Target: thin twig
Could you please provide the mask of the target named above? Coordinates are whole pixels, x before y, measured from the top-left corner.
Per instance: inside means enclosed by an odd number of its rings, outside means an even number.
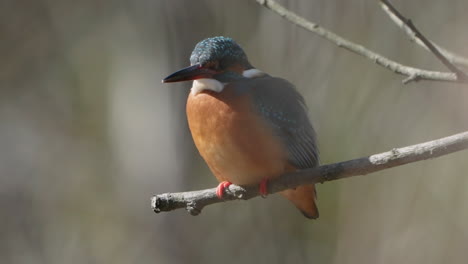
[[[451,71],[457,74],[460,80],[466,81],[468,80],[468,76],[454,65],[453,60],[458,57],[444,50],[443,51],[431,41],[426,38],[417,28],[411,20],[405,17],[387,0],[380,0],[382,8],[398,26],[404,30],[409,37],[419,45],[430,51],[432,53]],[[462,61],[468,62],[468,60],[464,58],[459,58],[458,61]]]
[[[318,35],[335,44],[339,47],[344,48],[352,52],[362,56],[374,62],[379,65],[396,73],[410,77],[405,79],[407,81],[425,80],[451,82],[455,82],[459,83],[462,82],[455,73],[447,72],[429,71],[404,65],[389,59],[356,43],[350,41],[322,27],[315,23],[311,22],[291,11],[283,7],[283,6],[272,0],[255,0],[260,4],[266,7],[291,22],[309,31]]]
[[[418,38],[416,37],[414,32],[392,11],[397,9],[390,9],[386,3],[381,2],[382,9],[386,12],[393,22],[405,32],[409,38],[410,41],[414,42],[422,47],[428,51],[430,51],[426,45]],[[468,66],[468,59],[458,54],[456,54],[438,45],[431,41],[432,44],[451,62],[459,65]]]
[[[391,151],[351,160],[327,165],[283,175],[276,179],[269,181],[268,188],[268,193],[274,193],[306,184],[310,184],[321,183],[359,175],[363,175],[406,164],[439,157],[468,148],[468,131],[462,133],[431,141],[401,148],[392,149]],[[151,200],[151,206],[155,212],[169,211],[181,208],[185,208],[193,215],[199,214],[204,207],[208,205],[231,200],[246,200],[259,196],[258,190],[258,186],[253,186],[243,187],[235,185],[231,185],[226,190],[224,201],[216,197],[216,188],[196,191],[155,195]]]

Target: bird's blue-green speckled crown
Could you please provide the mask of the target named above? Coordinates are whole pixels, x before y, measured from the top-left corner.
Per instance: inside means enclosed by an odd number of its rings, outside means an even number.
[[[234,64],[239,64],[247,69],[253,68],[248,61],[247,56],[244,52],[242,48],[232,39],[227,37],[219,36],[205,39],[198,43],[195,47],[191,55],[190,60],[191,65],[199,64],[204,65],[211,62],[219,62],[219,68],[222,69],[226,68]]]

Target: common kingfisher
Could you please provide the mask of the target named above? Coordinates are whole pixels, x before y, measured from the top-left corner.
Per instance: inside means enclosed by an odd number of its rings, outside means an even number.
[[[231,38],[219,36],[205,39],[196,45],[190,57],[191,66],[180,70],[163,79],[163,83],[194,80],[187,102],[186,111],[189,126],[195,145],[212,172],[220,183],[217,188],[217,196],[222,199],[224,191],[231,183],[239,185],[250,185],[259,184],[259,191],[262,196],[267,196],[267,181],[286,173],[317,166],[319,162],[315,131],[308,117],[307,107],[303,98],[291,83],[284,79],[273,77],[253,67],[242,48]],[[317,196],[314,184],[300,186],[294,189],[285,190],[280,193],[293,203],[307,218],[316,219],[319,215],[315,201]]]

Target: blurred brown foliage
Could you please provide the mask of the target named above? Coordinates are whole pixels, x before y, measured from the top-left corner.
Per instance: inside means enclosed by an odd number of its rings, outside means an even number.
[[[161,85],[160,80],[173,71],[187,65],[190,52],[198,41],[208,36],[223,35],[232,37],[241,44],[257,68],[292,81],[306,98],[312,119],[318,131],[323,163],[340,161],[452,134],[468,129],[468,87],[426,82],[402,86],[401,78],[288,23],[250,0],[234,1],[144,1],[55,1],[23,1],[3,0],[0,4],[0,204],[0,263],[368,263],[465,263],[468,232],[467,154],[463,152],[383,172],[375,177],[359,177],[318,186],[321,219],[314,221],[305,220],[290,204],[276,196],[245,202],[226,203],[208,208],[196,218],[182,211],[153,215],[148,200],[153,193],[188,190],[215,186],[215,181],[195,150],[186,126],[184,106],[189,84]],[[404,63],[430,69],[444,69],[434,57],[407,41],[373,0],[282,1],[298,13],[334,31]],[[394,1],[402,12],[411,18],[427,36],[443,46],[463,54],[468,55],[466,27],[468,4],[467,0],[427,1]]]

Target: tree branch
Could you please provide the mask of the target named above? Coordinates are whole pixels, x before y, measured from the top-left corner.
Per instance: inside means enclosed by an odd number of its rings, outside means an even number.
[[[364,175],[386,169],[418,161],[435,158],[466,149],[468,149],[468,131],[462,133],[439,139],[415,145],[400,148],[396,148],[386,152],[356,159],[317,167],[283,175],[268,182],[268,193],[274,193],[306,184],[310,184],[321,183],[359,175]],[[193,215],[199,214],[204,207],[208,205],[231,200],[247,200],[259,196],[258,190],[258,186],[251,186],[243,187],[235,185],[231,185],[226,189],[225,200],[220,200],[216,195],[216,188],[197,191],[176,193],[167,193],[153,196],[151,200],[151,206],[156,213],[164,211],[169,211],[181,208],[185,208]]]
[[[468,80],[468,76],[462,71],[456,67],[453,63],[455,61],[468,65],[468,59],[462,57],[454,54],[450,52],[445,49],[442,49],[431,41],[426,38],[416,27],[411,20],[405,17],[387,0],[380,0],[381,5],[382,9],[386,12],[393,21],[395,23],[408,35],[411,41],[415,42],[422,47],[435,55],[448,69],[457,74],[458,78],[466,82]]]
[[[381,1],[381,7],[388,15],[393,22],[404,31],[409,38],[410,41],[414,42],[422,47],[428,51],[430,51],[426,45],[418,38],[416,36],[415,32],[408,27],[405,23],[397,9],[392,6],[388,1]],[[429,41],[452,63],[457,64],[465,66],[468,66],[468,59],[460,55],[454,53],[436,44],[432,41]]]
[[[322,27],[315,23],[309,21],[284,7],[273,0],[255,0],[260,4],[271,10],[287,20],[335,44],[339,47],[343,48],[368,59],[383,67],[395,73],[409,77],[404,80],[404,84],[412,81],[423,80],[440,81],[449,82],[462,83],[465,81],[457,77],[457,74],[449,72],[430,71],[404,65],[389,59],[373,51],[368,49],[363,46],[348,40]]]

